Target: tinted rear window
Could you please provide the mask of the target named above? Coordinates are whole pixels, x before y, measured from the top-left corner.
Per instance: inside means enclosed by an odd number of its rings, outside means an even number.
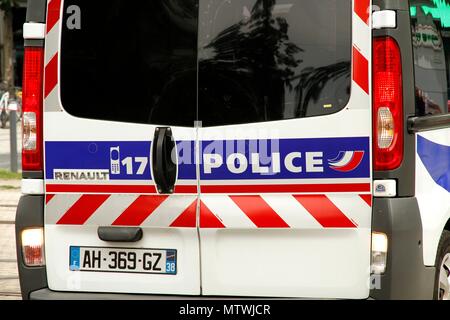
[[[351,81],[351,0],[290,1],[260,0],[207,1],[199,0],[171,0],[131,2],[122,0],[103,1],[65,0],[61,58],[61,97],[64,109],[75,116],[96,119],[176,126],[193,126],[195,120],[202,121],[204,126],[213,126],[289,119],[330,114],[341,110],[349,101]]]
[[[443,114],[450,112],[450,4],[433,0],[410,0],[413,50],[414,52],[415,75],[416,114],[420,116]]]
[[[198,9],[194,0],[174,1],[141,1],[133,2],[122,0],[72,0],[64,1],[65,23],[62,34],[61,65],[61,96],[63,107],[72,115],[89,118],[131,122],[191,126],[196,118],[197,34]],[[80,7],[80,28],[73,27],[73,19],[77,18],[73,10]]]

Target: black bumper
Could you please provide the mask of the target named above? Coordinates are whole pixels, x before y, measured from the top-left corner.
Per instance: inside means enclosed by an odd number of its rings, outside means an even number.
[[[435,267],[425,267],[423,261],[422,234],[422,227],[419,209],[416,198],[403,198],[385,199],[374,199],[373,214],[373,230],[387,234],[389,238],[389,248],[387,270],[385,274],[374,280],[372,284],[377,287],[370,292],[370,298],[377,299],[433,299]],[[23,263],[20,235],[23,229],[44,226],[44,196],[23,196],[19,203],[16,218],[16,232],[18,267],[22,294],[23,299],[46,300],[65,300],[126,299],[137,300],[212,299],[207,297],[171,296],[150,295],[79,293],[55,292],[48,289],[47,277],[45,267],[39,268],[28,268]]]
[[[22,297],[24,299],[29,299],[30,293],[33,291],[44,288],[48,286],[47,282],[46,267],[30,268],[24,265],[22,253],[21,234],[22,230],[30,228],[38,228],[44,226],[44,196],[22,196],[18,205],[16,216],[16,221],[15,225],[16,231],[16,243],[18,268]]]
[[[30,294],[30,299],[33,300],[196,300],[201,297],[179,296],[151,295],[116,294],[90,293],[57,292],[46,289],[41,289]]]
[[[378,279],[375,278],[372,284],[378,286],[378,288],[371,290],[371,298],[384,300],[389,299],[433,299],[435,272],[435,267],[424,267],[423,250],[423,233],[420,212],[416,198],[394,198],[393,199],[383,198],[374,199],[373,214],[373,223],[372,227],[373,231],[382,232],[388,235],[389,243],[386,273]]]
[[[63,292],[57,292],[46,289],[41,289],[30,294],[30,299],[33,300],[194,300],[205,300],[209,301],[220,300],[261,300],[261,298],[228,297],[197,296],[184,296],[162,295],[149,295],[127,294],[94,293],[85,293]],[[266,300],[280,300],[278,299],[263,299]]]

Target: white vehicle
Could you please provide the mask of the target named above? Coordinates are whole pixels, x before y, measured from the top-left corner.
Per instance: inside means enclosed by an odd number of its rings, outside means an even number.
[[[16,223],[19,270],[23,299],[136,298],[136,293],[152,300],[164,295],[206,297],[211,296],[376,299],[450,299],[450,119],[449,106],[450,9],[435,1],[339,0],[246,0],[220,1],[192,0],[130,1],[29,0],[25,36],[25,67],[23,101],[23,196],[18,207]]]

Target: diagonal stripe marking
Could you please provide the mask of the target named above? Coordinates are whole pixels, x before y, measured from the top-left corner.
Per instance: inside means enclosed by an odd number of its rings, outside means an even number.
[[[217,228],[215,229],[225,228],[224,224],[223,224],[217,216],[205,205],[203,201],[201,201],[200,206],[200,228]]]
[[[222,221],[226,228],[245,229],[255,229],[256,227],[254,223],[247,217],[237,205],[229,196],[225,195],[202,195],[201,199],[208,208]]]
[[[117,226],[138,226],[142,224],[168,197],[166,196],[142,195],[137,198],[113,223],[112,225]]]
[[[54,198],[55,194],[46,194],[46,204],[47,204]]]
[[[56,24],[50,32],[46,34],[45,42],[46,46],[45,47],[45,56],[44,65],[47,65],[54,56],[59,50],[60,37],[60,33],[59,22],[56,23]]]
[[[357,226],[340,210],[324,195],[295,195],[294,197],[324,228],[354,228]]]
[[[354,3],[354,11],[361,19],[363,21],[368,25],[369,23],[369,14],[370,0],[355,0]]]
[[[348,194],[344,195],[340,194],[328,194],[327,197],[340,211],[344,213],[347,218],[354,223],[357,228],[370,228],[371,224],[371,209],[358,194]]]
[[[179,217],[181,213],[185,211],[197,198],[196,196],[186,195],[172,195],[159,206],[141,225],[147,227],[168,227]]]
[[[353,79],[368,95],[369,93],[369,64],[367,59],[361,54],[357,48],[353,47]]]
[[[53,198],[45,207],[45,224],[56,224],[74,204],[81,198],[81,194],[56,194]]]
[[[111,195],[83,195],[64,215],[57,223],[61,225],[83,225],[94,213]]]
[[[96,210],[95,214],[90,217],[85,223],[85,225],[104,226],[110,226],[138,197],[138,195],[132,195],[114,194],[106,201]]]
[[[261,197],[256,195],[257,196],[229,196],[258,228],[289,228],[289,225],[267,204]]]
[[[47,33],[51,31],[56,24],[60,19],[61,0],[51,0],[48,5],[47,22]]]
[[[372,196],[371,194],[367,194],[365,195],[360,195],[361,198],[371,207],[372,207]]]
[[[56,55],[53,57],[45,68],[45,98],[47,98],[52,91],[54,89],[58,82],[58,54],[54,54]]]
[[[197,206],[197,198],[175,221],[174,220],[170,226],[170,227],[187,228],[195,228],[197,224],[196,220]]]
[[[262,195],[262,197],[274,211],[278,213],[283,220],[292,228],[305,230],[318,229],[322,229],[322,227],[300,203],[290,194],[283,194],[281,195]]]

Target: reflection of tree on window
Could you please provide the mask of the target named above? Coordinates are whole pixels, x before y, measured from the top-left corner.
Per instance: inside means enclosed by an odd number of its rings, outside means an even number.
[[[436,0],[411,0],[411,7],[412,29],[414,55],[415,77],[416,88],[415,93],[416,97],[416,113],[421,116],[426,115],[432,115],[446,113],[448,108],[449,93],[448,84],[450,83],[449,78],[449,58],[448,53],[450,49],[449,33],[450,21],[450,6],[448,1]]]
[[[296,99],[296,117],[305,117],[308,115],[309,107],[315,104],[322,95],[324,88],[330,81],[334,81],[342,77],[349,78],[350,74],[351,62],[340,62],[338,63],[318,68],[311,68],[304,71],[299,77],[299,82],[295,89],[297,94]],[[350,86],[347,86],[345,94],[350,95]]]
[[[236,16],[242,12],[242,18],[225,27],[221,26],[222,31],[213,35],[213,39],[209,41],[207,36],[201,39],[208,42],[199,49],[199,102],[200,118],[204,121],[204,125],[217,124],[243,123],[286,119],[332,113],[338,111],[347,103],[350,92],[350,31],[346,40],[346,32],[350,30],[350,24],[339,22],[326,14],[337,14],[336,1],[327,1],[331,6],[329,11],[318,10],[316,6],[306,1],[289,2],[272,0],[256,0],[249,11],[242,1],[230,2],[228,10],[234,9],[233,15],[227,11],[226,16]],[[315,36],[312,21],[298,22],[299,14],[310,14],[313,21],[317,19],[321,21],[316,24],[321,27]],[[351,1],[338,10],[351,14]],[[221,5],[214,13],[214,17],[220,16]],[[348,45],[348,51],[340,49]],[[344,31],[339,34],[337,30]]]
[[[429,94],[421,90],[420,88],[416,87],[415,90],[416,103],[416,107],[419,111],[419,114],[424,116],[427,115],[433,115],[442,114],[442,112],[441,107],[430,98]]]
[[[285,18],[273,16],[273,11],[276,0],[257,0],[251,11],[251,16],[229,27],[218,34],[204,49],[212,51],[212,56],[200,61],[200,88],[203,88],[200,98],[212,110],[207,110],[212,118],[223,116],[223,108],[232,109],[243,117],[242,121],[261,121],[273,119],[281,119],[284,105],[284,87],[292,88],[291,82],[295,68],[302,62],[297,56],[302,50],[289,40],[288,31],[289,25]],[[211,92],[210,81],[214,82],[213,91],[220,90],[220,92]]]

